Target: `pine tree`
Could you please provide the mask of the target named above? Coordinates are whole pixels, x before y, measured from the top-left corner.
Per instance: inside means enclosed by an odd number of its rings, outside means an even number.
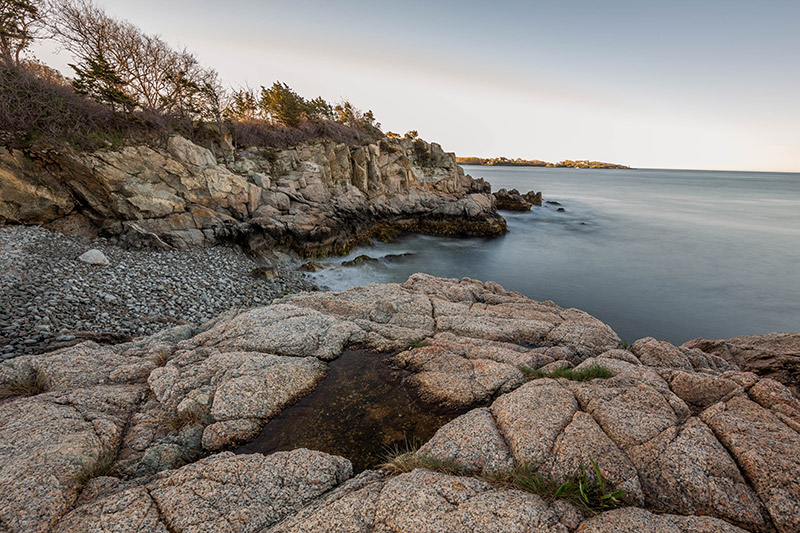
[[[304,98],[292,90],[289,86],[284,83],[277,81],[268,89],[262,86],[261,93],[260,106],[267,111],[268,115],[275,120],[285,125],[292,126],[298,125],[303,118],[308,114],[309,105]]]
[[[120,110],[130,113],[136,105],[136,101],[124,91],[124,81],[102,55],[99,54],[87,60],[83,66],[69,64],[75,72],[77,77],[72,82],[74,88],[77,93],[89,96],[99,102],[107,104],[116,112]]]

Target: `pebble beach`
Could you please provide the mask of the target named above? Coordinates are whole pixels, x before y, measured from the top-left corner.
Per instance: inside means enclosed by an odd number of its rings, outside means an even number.
[[[304,274],[294,272],[290,264],[278,264],[273,279],[259,279],[250,275],[259,265],[238,248],[220,247],[186,250],[127,250],[111,244],[105,240],[66,235],[35,227],[8,226],[0,228],[0,360],[30,353],[38,353],[85,339],[105,339],[113,342],[150,334],[180,323],[203,323],[228,310],[265,305],[276,297],[317,288]],[[109,265],[91,265],[77,259],[88,250],[99,250],[108,259]]]

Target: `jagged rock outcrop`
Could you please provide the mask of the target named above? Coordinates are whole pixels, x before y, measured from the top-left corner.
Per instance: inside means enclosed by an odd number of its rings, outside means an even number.
[[[683,343],[684,347],[697,349],[714,354],[734,363],[744,370],[751,371],[761,376],[771,378],[784,384],[793,392],[796,397],[800,397],[800,334],[792,332],[766,334],[764,335],[750,335],[721,340],[696,339]]]
[[[525,196],[521,195],[517,189],[508,190],[503,187],[496,192],[493,193],[498,210],[515,211],[529,211],[533,202],[528,201],[527,196],[534,193],[529,193]],[[540,200],[538,205],[542,205]]]
[[[540,206],[542,205],[542,192],[530,191],[522,195],[522,198],[533,205]]]
[[[610,327],[581,311],[533,301],[490,282],[440,279],[418,273],[402,284],[371,285],[337,293],[306,293],[278,300],[270,306],[227,314],[199,328],[181,326],[163,334],[111,347],[88,343],[37,356],[22,356],[0,364],[0,524],[8,531],[510,531],[798,531],[800,522],[800,403],[782,383],[744,371],[717,355],[648,338],[637,341],[627,351]],[[416,453],[436,464],[459,465],[459,474],[419,468],[398,475],[370,469],[353,478],[349,460],[303,449],[269,455],[213,453],[253,436],[284,407],[310,391],[325,374],[327,363],[352,347],[395,354],[394,362],[410,371],[409,383],[429,404],[470,410],[446,424]],[[491,481],[493,477],[530,464],[552,480],[564,479],[594,461],[609,485],[626,491],[626,507],[593,515],[576,506]],[[532,377],[528,369],[571,367],[577,373],[601,365],[612,377],[577,381],[561,377]]]
[[[243,149],[227,161],[218,161],[210,151],[174,135],[163,149],[133,145],[114,151],[74,154],[52,151],[28,153],[0,148],[0,221],[21,224],[50,224],[60,228],[88,223],[103,233],[135,247],[144,243],[181,248],[212,245],[221,242],[238,242],[266,255],[274,249],[292,250],[304,256],[343,251],[376,230],[388,231],[392,229],[456,235],[493,235],[505,232],[505,221],[497,214],[488,183],[465,176],[452,154],[444,152],[438,144],[406,139],[397,141],[387,138],[373,144],[355,147],[333,142],[308,143],[282,150]]]

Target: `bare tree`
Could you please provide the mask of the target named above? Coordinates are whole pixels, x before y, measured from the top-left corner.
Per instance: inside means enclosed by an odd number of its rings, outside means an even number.
[[[133,24],[112,18],[89,0],[53,0],[53,6],[50,24],[54,36],[60,44],[78,60],[79,67],[83,68],[98,57],[102,57],[120,80],[125,91],[141,109],[158,113],[197,118],[220,117],[220,111],[221,88],[216,71],[201,66],[196,57],[185,49],[176,50],[158,36],[146,34]]]

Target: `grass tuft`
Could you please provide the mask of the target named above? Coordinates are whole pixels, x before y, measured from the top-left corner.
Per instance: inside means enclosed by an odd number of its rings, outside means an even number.
[[[80,471],[74,476],[73,480],[78,487],[82,487],[90,480],[98,477],[107,476],[113,476],[117,473],[116,460],[116,455],[113,451],[109,451],[102,454],[94,460],[83,465]]]
[[[153,360],[158,367],[163,367],[169,362],[170,358],[170,353],[165,349],[160,350],[154,355]]]
[[[407,445],[403,448],[397,447],[387,455],[386,460],[379,468],[393,475],[405,473],[421,468],[450,475],[475,477],[493,485],[521,490],[535,494],[550,502],[557,500],[563,500],[591,513],[598,513],[624,505],[625,491],[612,489],[603,477],[596,463],[591,459],[591,474],[583,465],[579,472],[566,480],[556,481],[543,476],[534,465],[525,465],[509,471],[479,475],[475,475],[467,471],[463,466],[452,460],[442,460],[425,456]]]
[[[464,475],[464,468],[455,461],[437,459],[418,453],[418,446],[412,445],[406,441],[405,445],[388,449],[385,458],[384,463],[379,466],[379,468],[392,474],[397,475],[410,472],[417,468],[421,468],[451,475]]]
[[[539,473],[534,465],[526,465],[516,468],[509,473],[504,473],[493,477],[500,478],[494,482],[501,481],[515,488],[534,493],[549,501],[558,500],[564,500],[578,507],[593,513],[597,513],[618,507],[623,504],[625,490],[614,490],[608,486],[595,462],[590,460],[592,468],[593,476],[588,473],[585,467],[581,466],[579,472],[566,480],[560,481],[555,481],[545,477]]]
[[[205,424],[207,418],[205,413],[199,409],[189,409],[179,412],[175,412],[165,420],[165,424],[172,432],[178,432],[185,427],[203,424]]]
[[[50,385],[50,380],[45,371],[40,368],[32,369],[27,373],[19,376],[14,380],[0,388],[0,399],[37,395],[47,391]]]
[[[420,348],[425,347],[430,345],[430,342],[426,339],[422,339],[417,341],[412,345],[412,348]]]
[[[543,372],[537,369],[532,369],[523,365],[519,365],[518,368],[528,379],[551,378],[563,378],[575,381],[586,381],[598,378],[609,378],[614,375],[610,370],[603,366],[596,363],[577,370],[570,368],[564,368],[558,369],[552,372]]]

